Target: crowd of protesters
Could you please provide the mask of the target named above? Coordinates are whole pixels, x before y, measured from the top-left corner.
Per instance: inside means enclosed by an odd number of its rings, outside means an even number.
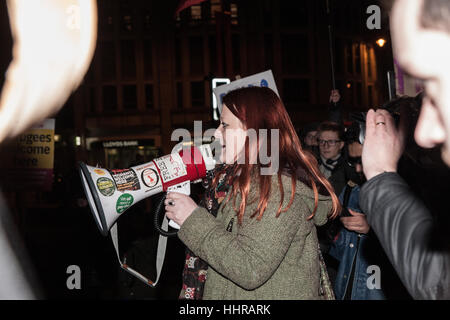
[[[318,228],[319,241],[324,255],[336,298],[340,300],[362,300],[413,299],[399,277],[383,247],[370,225],[364,212],[359,203],[360,192],[366,181],[362,159],[366,113],[350,113],[350,120],[344,124],[340,115],[342,107],[339,91],[333,90],[330,96],[330,111],[329,120],[319,123],[311,123],[304,125],[300,132],[302,147],[310,152],[316,157],[320,171],[330,182],[342,205],[342,210],[338,219],[331,220],[324,226]],[[414,132],[422,104],[423,92],[414,97],[403,96],[387,102],[380,109],[385,110],[393,117],[395,125],[399,127],[401,117],[404,142],[405,147],[398,166],[398,173],[411,187],[414,193],[435,213],[434,219],[438,221],[448,220],[444,213],[448,211],[448,205],[442,201],[442,195],[450,191],[447,181],[450,176],[443,161],[439,157],[438,148],[425,149],[417,145],[414,139]],[[447,242],[445,230],[438,230],[434,235],[434,243],[441,246]],[[444,224],[437,223],[435,229]]]

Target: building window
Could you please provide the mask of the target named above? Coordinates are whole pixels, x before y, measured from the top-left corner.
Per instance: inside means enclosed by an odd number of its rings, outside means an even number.
[[[361,50],[360,43],[359,45],[358,43],[354,45],[354,53],[355,67],[355,71],[357,75],[361,75]]]
[[[375,60],[374,50],[373,47],[367,47],[367,62],[368,78],[371,79],[375,78],[374,76],[376,73],[376,71],[372,69],[374,69],[376,65]]]
[[[343,24],[344,32],[349,33],[353,32],[352,31],[353,19],[349,19],[348,16],[350,15],[348,14],[353,12],[353,10],[350,4],[348,3],[345,8],[346,9],[342,11],[343,17]],[[352,15],[349,16],[357,18],[356,17]],[[343,8],[345,6],[342,6],[342,10]]]
[[[237,3],[231,3],[230,7],[231,17],[231,24],[234,25],[238,25],[238,17],[239,19],[238,12],[238,7]]]
[[[303,103],[310,103],[310,84],[308,79],[297,79],[283,79],[283,91],[284,95],[283,99],[285,102],[288,109],[290,105],[297,105]]]
[[[295,34],[294,35],[290,34],[288,35],[286,34],[281,36],[282,64],[283,73],[288,74],[296,74],[307,73],[309,70],[309,50],[308,39],[307,35]]]
[[[146,109],[154,109],[154,105],[153,90],[153,85],[149,84],[146,84],[145,87],[145,97]]]
[[[114,10],[113,5],[114,5],[112,1],[99,1],[98,3],[99,21],[99,34],[112,33],[114,32],[114,21],[115,23],[114,14]]]
[[[239,35],[233,33],[232,38],[232,50],[233,66],[233,70],[235,74],[239,74],[240,73],[241,65],[241,52],[240,39]]]
[[[199,81],[197,82],[191,82],[191,102],[192,107],[204,107],[205,105],[205,98],[204,83],[203,81]]]
[[[210,67],[211,71],[213,74],[217,74],[218,73],[217,54],[217,48],[216,37],[214,36],[209,36],[208,39],[209,50],[210,58]]]
[[[144,75],[146,79],[151,79],[153,74],[153,51],[152,42],[149,40],[145,40],[143,44],[143,51],[144,57],[143,56],[144,65]]]
[[[120,11],[121,28],[122,32],[127,33],[131,33],[133,32],[135,28],[134,23],[135,23],[134,4],[132,1],[126,0],[122,0],[121,2],[120,0],[119,13]]]
[[[211,0],[210,3],[210,13],[211,19],[215,19],[215,14],[217,12],[215,11],[220,12],[222,11],[221,0]]]
[[[346,46],[345,51],[346,64],[347,70],[346,68],[347,73],[352,74],[354,73],[353,61],[353,52],[352,43],[350,42],[348,42]]]
[[[261,1],[262,5],[262,9],[263,21],[264,26],[268,27],[272,27],[273,25],[273,21],[274,17],[273,12],[273,4],[272,0],[263,0],[265,1]]]
[[[308,1],[300,1],[279,1],[280,9],[280,15],[283,17],[280,22],[283,27],[306,27],[308,24]]]
[[[117,90],[115,86],[104,86],[102,89],[103,106],[103,110],[107,112],[110,111],[116,111],[117,109]]]
[[[99,45],[101,54],[101,68],[102,80],[106,81],[116,80],[116,64],[115,62],[116,58],[115,51],[115,47],[113,42],[104,42]]]
[[[87,73],[86,72],[85,81],[88,83],[93,83],[95,79],[95,63],[93,62],[90,65],[90,66]],[[94,57],[93,61],[95,60],[95,58]]]
[[[129,79],[135,79],[136,77],[136,70],[135,47],[135,41],[131,40],[129,40],[123,41],[125,40],[121,41],[121,51],[122,73],[122,77],[124,80]]]
[[[374,86],[370,85],[368,87],[368,100],[369,108],[370,108],[374,107],[373,94],[373,87]]]
[[[89,87],[88,92],[88,102],[89,106],[88,111],[90,113],[95,113],[96,111],[96,88],[94,87]]]
[[[362,106],[362,83],[358,81],[356,85],[356,103],[358,108],[361,108]]]
[[[151,1],[144,1],[143,4],[143,8],[141,14],[142,27],[145,34],[146,33],[150,33],[152,29],[152,14],[153,10],[152,9],[152,5]]]
[[[175,66],[176,74],[177,76],[181,76],[182,70],[182,63],[181,46],[181,42],[180,38],[177,37],[175,40]]]
[[[198,36],[194,36],[196,37],[190,37],[189,40],[190,63],[190,70],[191,74],[200,75],[204,73],[204,67],[203,65],[204,61],[203,38]]]
[[[265,65],[265,69],[267,70],[269,69],[273,69],[274,61],[274,51],[273,36],[270,34],[266,34],[264,37],[264,51]]]
[[[130,110],[137,109],[137,93],[136,86],[134,85],[126,85],[124,86],[123,87],[123,108],[127,110]]]
[[[202,9],[201,5],[194,5],[190,7],[191,15],[191,20],[195,21],[203,19],[202,18]]]
[[[183,109],[184,104],[183,101],[183,87],[182,82],[177,82],[176,87],[177,104],[177,108],[179,109]]]
[[[122,18],[122,30],[128,32],[132,32],[133,30],[133,20],[131,15],[123,15]]]
[[[360,76],[361,76],[362,65],[363,61],[361,55],[361,51],[362,49],[360,44],[358,43],[352,43],[351,41],[347,41],[344,50],[346,69],[346,73],[353,75]],[[341,51],[340,47],[338,50]]]

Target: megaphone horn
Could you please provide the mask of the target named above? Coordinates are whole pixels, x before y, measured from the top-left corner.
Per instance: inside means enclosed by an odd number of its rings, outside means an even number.
[[[79,162],[80,173],[84,190],[90,207],[98,227],[102,235],[107,236],[110,229],[122,213],[138,202],[153,195],[167,190],[186,181],[194,181],[205,177],[207,171],[212,170],[215,164],[210,146],[206,144],[198,147],[192,146],[185,148],[178,152],[155,159],[149,162],[126,169],[114,169],[110,170],[86,165],[85,163]]]

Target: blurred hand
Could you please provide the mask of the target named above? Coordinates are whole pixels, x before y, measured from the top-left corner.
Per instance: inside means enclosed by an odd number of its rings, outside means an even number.
[[[166,215],[169,219],[174,221],[176,223],[181,227],[184,222],[192,213],[197,207],[197,204],[188,196],[180,193],[172,192],[167,194],[165,201],[165,205]]]
[[[331,92],[329,102],[331,103],[335,103],[336,105],[337,101],[338,103],[341,97],[339,91],[340,90],[331,90]]]
[[[346,229],[359,233],[363,234],[367,234],[369,232],[370,228],[365,215],[348,209],[348,210],[352,215],[352,217],[341,217],[340,220]]]
[[[396,172],[398,162],[404,150],[405,138],[405,130],[401,120],[399,129],[396,128],[394,120],[387,110],[380,109],[375,112],[372,108],[367,114],[366,121],[366,132],[362,155],[363,170],[365,175],[368,180],[375,176],[384,172]]]

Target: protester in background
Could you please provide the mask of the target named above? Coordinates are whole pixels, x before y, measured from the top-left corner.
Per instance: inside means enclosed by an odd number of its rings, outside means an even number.
[[[343,208],[340,219],[342,226],[328,253],[340,262],[335,283],[335,294],[337,300],[373,300],[396,299],[406,299],[411,298],[397,276],[375,235],[371,230],[366,218],[359,207],[359,196],[360,188],[364,182],[364,178],[361,159],[363,145],[359,142],[360,129],[358,123],[354,122],[347,130],[345,135],[348,149],[348,164],[354,168],[357,174],[347,184],[339,197]],[[374,273],[379,272],[378,277]]]
[[[329,215],[334,218],[340,211],[339,202],[330,184],[318,169],[315,159],[308,153],[304,153],[289,117],[279,97],[269,88],[251,87],[233,90],[223,98],[223,109],[219,125],[215,135],[224,147],[221,159],[226,165],[217,171],[206,193],[206,208],[200,207],[188,196],[176,193],[169,193],[166,200],[167,217],[181,226],[178,236],[195,255],[188,258],[186,271],[194,270],[199,257],[208,263],[207,275],[203,269],[201,274],[190,273],[190,278],[206,278],[204,294],[196,292],[197,287],[190,287],[185,278],[181,298],[228,299],[324,299],[324,290],[330,286],[325,274],[321,273],[320,254],[315,225],[325,224]],[[246,136],[251,129],[257,132],[262,129],[279,131],[279,141],[272,141],[279,146],[278,170],[264,176],[262,169],[268,168],[261,163],[259,148],[265,143],[271,146],[271,141],[250,139]]]
[[[360,206],[366,214],[370,225],[377,235],[384,249],[402,281],[414,299],[450,299],[450,249],[447,243],[442,246],[436,246],[432,241],[435,230],[435,223],[429,210],[397,173],[397,164],[403,152],[405,132],[401,116],[400,126],[396,127],[395,121],[387,110],[368,111],[366,122],[366,134],[362,157],[365,175],[368,180],[360,191]],[[450,167],[450,59],[450,2],[445,0],[396,0],[390,18],[394,54],[400,66],[412,76],[424,80],[425,92],[421,111],[415,133],[415,139],[419,145],[425,148],[440,146],[444,162]]]
[[[307,124],[299,131],[299,136],[304,150],[311,151],[318,159],[319,157],[318,138],[317,134],[319,123],[315,122]],[[341,125],[343,124],[342,119],[342,113],[341,98],[339,90],[335,89],[331,90],[329,100],[330,104],[328,121],[334,122]]]
[[[305,127],[305,129],[304,144],[305,148],[318,146],[317,137],[317,131],[318,123],[313,123]]]
[[[342,105],[341,96],[339,90],[335,89],[333,89],[330,94],[329,103],[330,103],[329,116],[328,120],[332,122],[339,123],[337,124],[343,125],[342,114]]]
[[[343,127],[336,123],[332,122],[322,122],[318,128],[319,156],[318,161],[320,170],[332,185],[337,195],[341,192],[347,181],[348,164],[342,155],[342,151],[344,147],[344,132]],[[323,255],[331,282],[334,287],[338,266],[338,261],[329,255],[329,250],[333,240],[335,238],[337,230],[336,220],[331,220],[324,225],[317,228],[318,235],[321,251]]]
[[[344,139],[344,130],[342,126],[333,122],[322,122],[318,129],[318,139],[320,155],[319,160],[319,166],[320,170],[330,182],[335,190],[336,194],[340,194],[350,177],[355,172],[348,165],[345,155],[342,152],[345,144]]]
[[[317,130],[319,123],[315,122],[314,122],[304,126],[300,132],[300,138],[302,145],[303,149],[312,152],[313,154],[316,158],[319,156],[319,152],[317,138]]]

